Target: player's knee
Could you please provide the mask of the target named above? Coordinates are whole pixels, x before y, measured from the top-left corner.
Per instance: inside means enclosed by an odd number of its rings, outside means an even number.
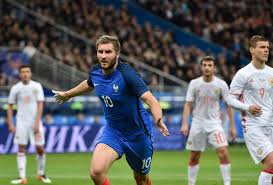
[[[273,170],[273,154],[271,154],[267,156],[263,162],[264,164],[264,168],[266,168],[268,170]]]
[[[38,155],[43,155],[44,153],[44,148],[40,146],[37,146],[36,149]]]
[[[229,163],[229,160],[227,148],[222,148],[217,150],[217,154],[221,164],[225,163]]]
[[[189,165],[197,165],[199,162],[200,157],[201,153],[191,153],[189,160]]]
[[[147,175],[142,175],[135,173],[134,174],[134,178],[137,183],[138,184],[142,184],[149,181],[149,176]]]
[[[106,175],[103,169],[101,168],[91,168],[90,173],[90,177],[94,180],[96,181],[100,179],[104,179]]]
[[[22,145],[19,145],[18,150],[19,153],[26,153],[26,146]]]

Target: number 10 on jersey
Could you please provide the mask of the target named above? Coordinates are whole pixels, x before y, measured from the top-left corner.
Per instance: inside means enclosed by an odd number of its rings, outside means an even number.
[[[108,96],[101,96],[103,99],[106,107],[113,107],[113,103],[110,97]]]

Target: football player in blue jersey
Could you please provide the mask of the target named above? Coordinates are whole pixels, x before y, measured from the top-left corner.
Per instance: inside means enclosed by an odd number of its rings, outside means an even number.
[[[55,99],[59,103],[63,103],[67,101],[71,98],[90,91],[94,90],[101,101],[103,106],[105,117],[107,121],[97,145],[96,145],[90,167],[90,174],[92,179],[96,185],[111,185],[106,176],[109,169],[114,162],[119,159],[125,154],[127,162],[133,171],[135,180],[137,185],[152,185],[149,174],[153,151],[153,139],[152,124],[146,111],[143,107],[142,101],[146,103],[150,109],[157,127],[164,136],[169,136],[169,132],[162,120],[162,112],[159,103],[146,86],[139,74],[130,65],[123,63],[119,60],[120,44],[117,37],[105,35],[97,39],[96,43],[97,55],[100,64],[94,66],[90,71],[88,79],[83,81],[77,86],[65,92],[53,91]]]

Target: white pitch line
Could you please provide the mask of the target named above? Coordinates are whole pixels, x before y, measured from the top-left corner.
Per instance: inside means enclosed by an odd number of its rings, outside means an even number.
[[[165,174],[164,176],[159,174],[158,174],[151,175],[151,177],[156,180],[171,180],[169,181],[176,180],[187,180],[187,176],[183,175],[174,175],[176,174],[171,175],[167,175]],[[50,178],[55,179],[90,179],[90,177],[86,175],[50,175]],[[240,176],[232,177],[232,181],[241,181],[239,182],[249,181],[254,180],[252,181],[257,181],[257,179],[252,177],[254,176],[250,174],[248,175],[244,175]],[[109,175],[110,180],[111,179],[115,179],[128,180],[133,179],[133,176],[127,175],[129,176],[123,175]],[[209,181],[216,181],[221,180],[223,179],[219,176],[215,177],[199,177],[198,180]],[[14,178],[14,174],[0,174],[0,178]],[[31,175],[27,177],[34,178],[37,176]]]

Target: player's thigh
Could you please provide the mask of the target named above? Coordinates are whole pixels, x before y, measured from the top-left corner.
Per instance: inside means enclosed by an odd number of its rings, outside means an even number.
[[[17,121],[16,126],[16,130],[14,139],[14,143],[18,144],[19,145],[27,145],[28,143],[28,142],[30,135],[30,131],[31,127],[26,123]]]
[[[113,131],[106,129],[104,129],[95,148],[92,159],[91,164],[90,171],[98,173],[103,172],[107,172],[107,171],[114,161],[120,158],[121,158],[124,153],[123,147],[124,149],[123,143],[120,139],[118,135],[116,135]]]
[[[43,146],[45,143],[44,128],[42,124],[43,123],[40,123],[39,132],[35,133],[34,132],[32,127],[30,130],[30,143],[33,145],[39,146]]]
[[[153,144],[150,137],[145,134],[141,134],[143,135],[138,136],[135,140],[126,142],[126,147],[125,151],[126,159],[129,165],[134,172],[141,176],[145,176],[149,173],[152,160],[153,150]]]
[[[244,133],[245,142],[250,153],[255,163],[257,164],[263,160],[267,155],[273,151],[273,147],[272,138],[273,138],[270,127],[248,127]]]
[[[212,147],[217,149],[218,148],[222,148],[228,146],[228,144],[226,136],[222,127],[222,126],[218,125],[220,126],[215,127],[215,129],[211,131],[208,135],[208,141],[212,146]]]
[[[200,126],[196,124],[197,125],[192,125],[190,129],[189,134],[186,145],[186,149],[192,151],[204,151],[206,147],[207,141],[207,135],[204,131]]]
[[[90,170],[95,173],[107,173],[108,170],[115,160],[116,161],[119,157],[119,156],[117,152],[114,149],[107,145],[103,143],[98,143],[100,144],[97,144],[93,153],[92,159],[91,161]]]

